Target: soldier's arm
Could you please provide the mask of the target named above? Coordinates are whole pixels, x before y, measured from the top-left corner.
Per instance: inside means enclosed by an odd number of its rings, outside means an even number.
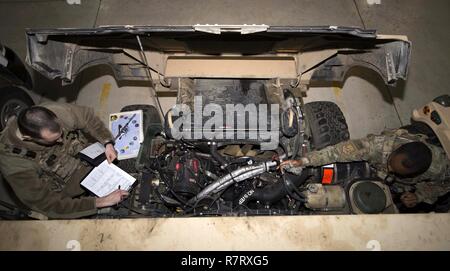
[[[103,144],[113,139],[111,132],[106,128],[104,124],[97,115],[96,116],[92,108],[70,104],[68,104],[69,107],[74,116],[75,122],[74,124],[76,129],[80,129],[88,133],[95,138],[101,143]]]
[[[83,217],[85,216],[97,214],[96,201],[95,197],[84,197],[77,199],[73,199],[64,195],[50,190],[48,184],[41,180],[35,170],[30,169],[24,171],[16,172],[10,175],[4,176],[7,181],[10,185],[17,196],[21,201],[31,209],[45,215],[50,218],[61,218],[66,219]]]
[[[368,161],[370,161],[372,157],[374,150],[373,137],[369,137],[362,139],[345,141],[332,146],[329,146],[321,150],[317,151],[313,151],[306,154],[301,160],[303,166],[320,166],[340,162]]]
[[[446,181],[444,182],[422,182],[417,184],[416,187],[415,195],[417,196],[417,201],[420,202],[424,202],[430,204],[434,204],[438,199],[440,197],[450,192],[450,181]]]

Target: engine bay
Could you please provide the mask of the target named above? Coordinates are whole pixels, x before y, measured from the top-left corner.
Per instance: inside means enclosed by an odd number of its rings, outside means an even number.
[[[159,217],[212,216],[292,215],[325,214],[365,214],[394,213],[398,212],[393,200],[389,186],[375,177],[367,162],[342,163],[303,170],[300,175],[282,172],[278,168],[280,156],[276,151],[263,152],[250,156],[230,157],[222,154],[229,146],[221,148],[213,155],[215,147],[209,146],[210,151],[202,152],[202,148],[208,149],[208,144],[195,145],[179,141],[163,141],[143,171],[135,174],[139,181],[129,199],[113,212],[117,216],[126,215]],[[227,163],[226,167],[213,157],[220,154]]]
[[[130,197],[117,208],[108,209],[104,215],[121,216],[146,216],[157,217],[285,215],[330,214],[364,214],[397,213],[389,185],[378,177],[367,162],[338,163],[319,167],[308,167],[294,174],[280,170],[279,165],[283,160],[296,158],[307,152],[326,147],[348,139],[348,129],[341,111],[336,105],[329,102],[321,102],[305,104],[288,89],[270,88],[271,82],[260,80],[226,80],[194,79],[188,84],[191,88],[181,89],[177,103],[194,104],[193,97],[203,96],[206,104],[214,102],[225,108],[225,104],[248,100],[248,103],[272,102],[279,96],[280,125],[275,125],[264,131],[272,133],[274,128],[281,139],[275,147],[264,148],[261,139],[250,139],[248,133],[240,140],[231,140],[224,138],[217,140],[205,137],[194,139],[187,136],[175,139],[170,130],[171,126],[177,119],[169,110],[163,122],[159,122],[157,108],[141,106],[146,112],[146,133],[138,158],[120,161],[118,166],[134,176],[138,181],[131,193]],[[224,119],[225,125],[215,128],[216,132],[232,131],[235,136],[241,127],[231,125]],[[243,115],[235,115],[236,119],[246,119],[245,111]],[[248,125],[243,128],[247,133],[251,130]],[[192,122],[188,128],[197,127]],[[252,96],[259,97],[257,102]],[[202,123],[208,120],[202,119]]]

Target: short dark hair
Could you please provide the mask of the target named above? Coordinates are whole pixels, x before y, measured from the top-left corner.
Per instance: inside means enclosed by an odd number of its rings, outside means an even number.
[[[421,142],[411,142],[402,145],[392,152],[391,157],[403,157],[401,161],[401,165],[409,172],[410,172],[409,176],[416,176],[421,174],[428,170],[432,162],[432,153],[429,147],[425,143]]]
[[[61,126],[57,121],[57,117],[54,112],[44,107],[40,106],[33,106],[23,110],[19,115],[17,120],[19,131],[24,135],[29,136],[33,138],[41,139],[41,129],[47,129],[52,132],[56,133],[61,130]]]

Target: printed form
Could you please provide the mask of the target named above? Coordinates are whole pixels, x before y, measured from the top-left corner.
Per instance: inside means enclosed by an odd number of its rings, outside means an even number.
[[[105,152],[105,148],[101,143],[97,142],[87,147],[81,151],[79,152],[81,153],[92,159],[94,159]]]
[[[115,165],[113,164],[109,164],[106,160],[98,166],[93,169],[90,173],[81,183],[82,187],[83,186],[99,197],[103,197],[110,194],[116,190],[120,187],[121,190],[129,190],[133,184],[136,180],[136,179]]]

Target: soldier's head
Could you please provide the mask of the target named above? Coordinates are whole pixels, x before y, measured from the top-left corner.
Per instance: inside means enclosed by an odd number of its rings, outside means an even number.
[[[22,140],[32,141],[39,144],[49,146],[50,146],[62,141],[62,130],[61,125],[57,117],[53,112],[48,109],[44,107],[38,106],[33,106],[22,111],[19,115],[17,121],[19,130],[22,136]]]
[[[424,143],[420,142],[413,142],[404,144],[399,147],[389,155],[388,166],[389,171],[393,173],[402,177],[414,177],[419,175],[427,171],[431,164],[432,160],[432,155],[431,151]]]

